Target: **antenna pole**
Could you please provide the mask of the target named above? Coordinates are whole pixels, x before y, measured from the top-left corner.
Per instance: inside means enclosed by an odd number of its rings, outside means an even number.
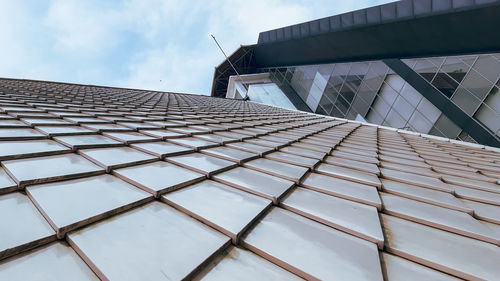
[[[245,98],[243,99],[247,99],[248,96],[248,88],[246,84],[243,80],[234,66],[230,61],[228,57],[222,48],[213,34],[211,34],[211,36],[217,45],[220,50],[223,54],[230,65],[235,72],[238,78],[243,85],[245,89],[247,91],[245,94]]]

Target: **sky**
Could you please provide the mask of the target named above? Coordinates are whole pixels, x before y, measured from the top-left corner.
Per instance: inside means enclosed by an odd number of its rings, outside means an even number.
[[[167,0],[45,0],[0,0],[0,77],[32,79],[166,91],[210,95],[214,68],[225,59],[209,34],[214,34],[228,55],[233,52],[241,45],[256,44],[259,32],[394,1],[390,0],[275,0],[185,0],[181,1]]]

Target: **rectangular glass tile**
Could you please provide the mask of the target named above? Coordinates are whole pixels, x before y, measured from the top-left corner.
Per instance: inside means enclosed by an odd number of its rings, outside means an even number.
[[[238,164],[230,161],[207,155],[199,153],[188,154],[179,156],[169,157],[164,160],[178,165],[186,168],[209,176],[215,173],[227,170],[237,166]]]
[[[414,174],[400,171],[393,170],[385,168],[382,168],[381,171],[383,178],[401,182],[409,184],[446,192],[452,193],[453,189],[449,186],[438,179],[432,177],[428,177]]]
[[[26,250],[48,243],[56,239],[55,232],[43,217],[37,209],[31,202],[28,197],[18,192],[0,196],[0,228],[1,232],[0,247],[0,260],[19,253]]]
[[[474,210],[474,216],[479,219],[490,222],[495,223],[500,225],[500,206],[497,206],[469,200],[465,199],[461,199],[462,202]]]
[[[222,144],[223,144],[240,141],[236,138],[232,138],[220,135],[212,134],[206,134],[202,135],[197,135],[194,137],[208,141],[217,143]]]
[[[299,147],[287,146],[289,147],[282,148],[280,151],[305,157],[313,158],[315,159],[322,160],[327,154],[324,152],[313,151],[313,150],[306,149]]]
[[[17,120],[0,120],[0,128],[24,128],[32,126],[24,122]]]
[[[253,221],[257,219],[271,204],[270,200],[236,189],[220,183],[209,180],[180,189],[162,196],[163,201],[211,226],[232,238],[233,243],[237,244],[239,237]]]
[[[383,249],[384,239],[378,215],[378,211],[375,207],[366,205],[343,199],[304,188],[298,187],[292,192],[281,202],[281,206],[296,213],[363,239],[377,244],[380,249]]]
[[[110,280],[155,280],[168,279],[173,280],[190,279],[195,271],[209,258],[223,249],[230,242],[229,238],[188,216],[160,202],[154,202],[75,232],[68,234],[68,241],[100,278]]]
[[[259,157],[259,155],[241,150],[229,148],[230,147],[218,147],[201,150],[200,152],[205,154],[224,159],[235,162],[239,164],[242,164],[243,162],[252,160]]]
[[[388,280],[425,280],[432,281],[430,280],[451,281],[459,281],[460,279],[454,277],[410,261],[400,257],[389,254],[384,252],[382,255],[383,263]]]
[[[22,118],[19,120],[21,120],[32,126],[45,125],[50,125],[54,126],[59,125],[71,125],[74,124],[65,120],[59,119],[58,119],[38,118],[40,119],[34,118]]]
[[[130,131],[134,131],[134,129],[123,126],[118,125],[114,124],[82,124],[82,127],[87,128],[91,130],[95,130],[99,132],[117,132]]]
[[[79,155],[73,154],[65,154],[63,155],[49,156],[15,160],[4,161],[2,164],[9,175],[15,180],[18,185],[22,187],[29,184],[35,184],[74,178],[100,174],[105,172],[105,170]]]
[[[41,132],[49,136],[56,136],[75,135],[94,134],[97,132],[94,130],[89,129],[79,126],[36,126],[35,128]]]
[[[243,190],[272,200],[274,204],[277,204],[280,197],[287,192],[290,188],[294,186],[294,182],[253,170],[241,167],[237,167],[228,171],[217,174],[213,176],[213,179],[220,182]]]
[[[353,201],[373,206],[380,210],[382,206],[381,201],[376,188],[372,186],[337,178],[315,173],[309,173],[303,181],[301,185],[307,188],[320,192]]]
[[[60,136],[54,137],[54,141],[55,140],[73,149],[87,148],[110,147],[120,146],[124,145],[120,142],[104,136],[100,135],[75,135],[73,136]]]
[[[244,166],[258,171],[289,180],[293,181],[298,184],[300,181],[308,171],[309,169],[307,168],[289,164],[262,158],[257,159],[249,162],[244,163]]]
[[[108,137],[123,143],[127,144],[136,143],[149,142],[157,140],[159,140],[162,138],[157,138],[149,136],[136,132],[107,132],[102,134],[107,137]]]
[[[32,140],[28,141],[0,141],[0,160],[6,160],[24,158],[37,156],[52,155],[70,152],[70,149],[52,140]]]
[[[455,192],[456,196],[462,198],[489,204],[500,206],[500,194],[496,193],[489,192],[476,189],[469,188],[456,185],[451,186]]]
[[[336,177],[356,182],[360,183],[374,186],[380,189],[381,185],[380,181],[377,175],[347,168],[328,164],[320,164],[316,169],[317,172],[323,174],[334,177]]]
[[[281,152],[277,151],[279,152],[274,152],[266,155],[267,160],[268,159],[277,161],[294,165],[305,167],[312,169],[316,166],[321,161],[313,158],[304,157],[288,153]]]
[[[139,132],[143,134],[157,138],[166,139],[174,138],[185,137],[186,135],[170,131],[166,130],[140,130]]]
[[[325,163],[342,167],[351,169],[358,170],[368,173],[374,174],[378,176],[380,173],[380,171],[376,164],[353,160],[339,157],[328,156],[325,160]]]
[[[106,148],[88,149],[80,150],[79,154],[93,162],[98,165],[106,169],[107,173],[112,169],[113,169],[152,162],[159,159],[159,157],[128,147],[114,147],[110,148]]]
[[[18,188],[16,182],[7,174],[3,168],[0,168],[0,194],[8,193],[13,191],[17,189]]]
[[[7,140],[27,140],[42,139],[46,138],[46,136],[38,131],[33,129],[27,128],[2,128],[4,129],[0,129],[0,141]]]
[[[79,256],[65,242],[57,242],[33,250],[21,256],[17,256],[5,261],[0,264],[0,280],[23,280],[27,281],[34,280],[71,280],[78,281],[99,280],[96,276]]]
[[[386,236],[386,248],[389,252],[443,272],[465,279],[474,279],[495,280],[500,274],[500,248],[495,245],[474,239],[452,233],[391,216],[383,214],[381,216],[382,223]]]
[[[220,260],[209,272],[200,279],[205,281],[230,280],[248,281],[263,280],[270,280],[283,281],[294,280],[298,281],[303,279],[264,259],[247,250],[236,247],[230,247],[228,250],[224,251]]]
[[[193,149],[166,142],[152,142],[150,143],[146,143],[132,144],[131,147],[144,152],[154,155],[163,159],[164,158],[170,156],[174,156],[194,152]]]
[[[253,251],[305,279],[334,280],[383,280],[377,248],[375,244],[344,233],[319,223],[280,208],[275,208],[262,219],[242,241],[243,246]],[[357,270],[346,270],[346,268],[354,268]]]
[[[169,142],[183,146],[191,148],[197,150],[197,151],[201,149],[214,147],[219,146],[219,143],[217,143],[197,138],[192,137],[189,137],[185,138],[180,138],[172,139],[168,140]]]
[[[225,145],[228,147],[234,148],[253,153],[256,153],[262,156],[275,150],[274,148],[267,147],[245,142],[235,142],[237,143],[232,143]]]
[[[102,175],[94,177],[88,177],[80,179],[30,186],[26,187],[26,191],[29,196],[56,231],[59,238],[63,238],[67,232],[77,228],[91,223],[136,206],[153,199],[151,195],[113,176],[107,175]]]
[[[491,192],[500,193],[500,185],[488,182],[460,177],[447,175],[443,175],[442,177],[443,181],[444,181],[448,183],[472,188]]]
[[[444,208],[429,204],[397,196],[385,193],[380,193],[384,206],[384,213],[399,217],[444,230],[452,232],[473,238],[498,245],[500,245],[500,241],[494,238],[492,231],[482,225],[470,215],[462,212]]]
[[[206,178],[204,175],[169,163],[162,161],[158,161],[152,163],[114,170],[113,174],[134,185],[153,194],[156,197],[163,193],[175,190],[176,189],[202,180]]]
[[[460,200],[453,195],[447,192],[443,192],[404,183],[390,180],[382,179],[383,191],[396,195],[407,198],[434,205],[451,209],[468,213],[472,215],[474,211],[461,202]]]

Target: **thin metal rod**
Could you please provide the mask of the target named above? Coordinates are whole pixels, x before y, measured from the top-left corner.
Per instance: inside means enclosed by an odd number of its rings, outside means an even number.
[[[243,80],[234,66],[231,62],[226,54],[222,48],[213,34],[211,34],[211,36],[217,45],[218,47],[221,51],[232,68],[235,72],[239,80],[240,80],[244,87],[247,92],[245,94],[245,99],[247,98],[248,94],[248,88],[246,84]]]

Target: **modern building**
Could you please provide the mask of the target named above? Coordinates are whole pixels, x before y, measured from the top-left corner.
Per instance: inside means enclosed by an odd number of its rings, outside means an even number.
[[[302,280],[486,280],[497,280],[500,275],[500,149],[403,130],[239,100],[141,90],[0,78],[0,280]],[[261,91],[273,91],[272,87],[262,87]]]
[[[500,0],[404,0],[259,33],[258,44],[240,47],[229,58],[242,78],[238,78],[226,60],[216,68],[212,90],[212,97],[242,98],[246,96],[253,101],[341,118],[363,121],[433,135],[500,147],[500,38],[497,33],[500,22]]]

